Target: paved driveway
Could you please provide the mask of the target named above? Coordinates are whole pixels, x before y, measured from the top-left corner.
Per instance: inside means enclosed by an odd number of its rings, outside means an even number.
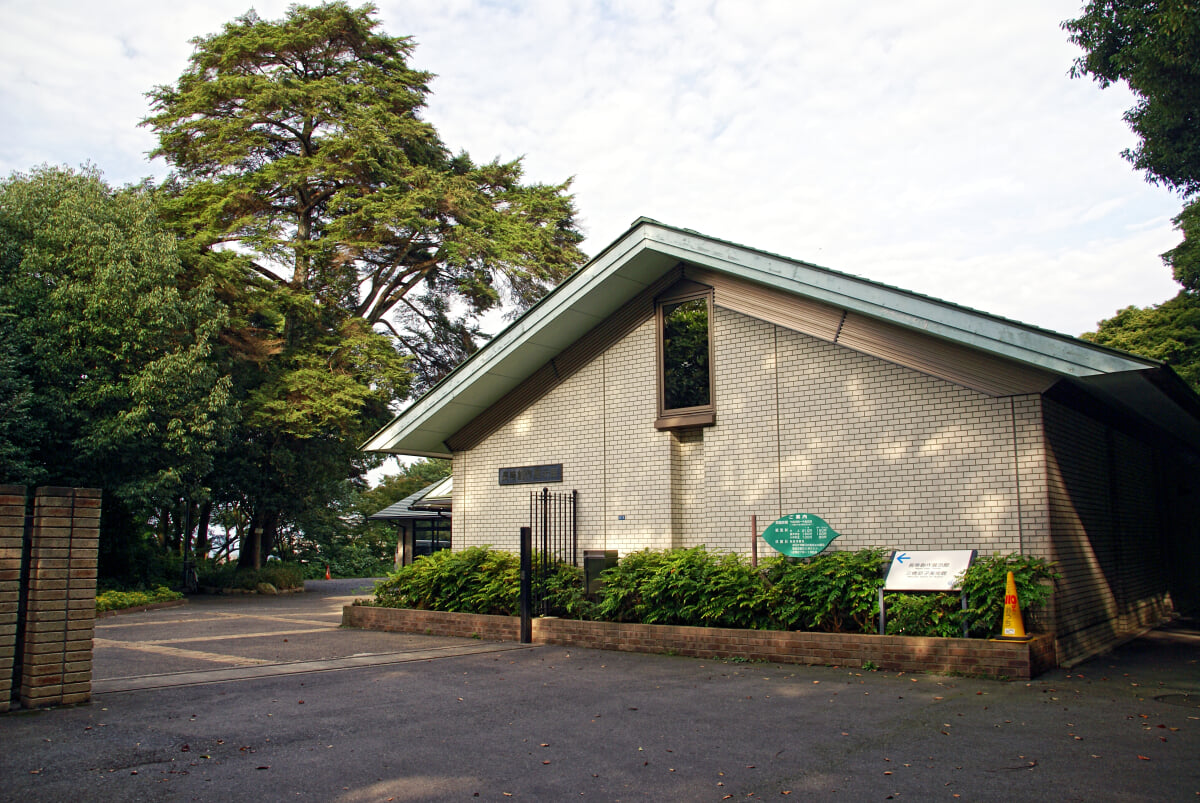
[[[94,694],[364,667],[519,647],[514,645],[427,636],[339,630],[343,606],[371,593],[371,580],[308,581],[306,593],[265,597],[256,595],[202,596],[192,598],[187,606],[105,618],[97,622],[94,643]]]
[[[1001,682],[828,667],[781,666],[334,630],[342,589],[318,588],[302,597],[221,599],[104,622],[98,631],[97,692],[92,706],[0,716],[0,800],[330,800],[342,803],[439,800],[948,800],[1196,800],[1200,789],[1200,632],[1181,630],[1156,634],[1073,670],[1060,670],[1033,682]],[[331,662],[307,672],[296,659]],[[356,667],[355,657],[377,661]]]

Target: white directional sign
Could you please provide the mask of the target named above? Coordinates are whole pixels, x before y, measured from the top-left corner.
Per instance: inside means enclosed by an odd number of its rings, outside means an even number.
[[[947,551],[898,551],[894,553],[885,582],[885,591],[945,591],[958,590],[961,586],[961,576],[971,564],[976,554],[976,550],[951,550]]]

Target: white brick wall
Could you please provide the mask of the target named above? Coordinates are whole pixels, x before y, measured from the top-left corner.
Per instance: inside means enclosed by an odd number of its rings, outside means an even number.
[[[1012,403],[790,331],[779,330],[781,466],[784,512],[809,512],[822,516],[843,537],[835,544],[842,549],[876,546],[909,549],[975,548],[988,553],[1018,551],[1021,539]],[[1019,421],[1035,420],[1037,399],[1022,399]]]
[[[603,356],[606,379],[603,416],[606,501],[604,521],[605,548],[619,550],[621,554],[646,548],[664,549],[672,546],[671,517],[671,434],[653,428],[657,412],[656,353],[655,348],[656,326],[650,318]]]
[[[759,533],[780,515],[778,411],[776,396],[776,326],[719,307],[715,308],[712,332],[715,347],[714,368],[715,426],[705,430],[705,505],[695,527],[688,534],[688,546],[703,543],[712,549],[749,553],[751,546],[751,516],[756,514]],[[770,548],[762,544],[759,552]]]
[[[656,404],[654,323],[651,319],[487,438],[473,450],[454,454],[454,547],[459,548],[484,544],[516,550],[520,527],[529,524],[529,493],[541,489],[540,485],[498,486],[498,470],[503,467],[563,463],[563,483],[549,486],[555,492],[579,490],[579,548],[619,548],[622,552],[645,548],[663,549],[671,546],[670,434],[654,430]]]
[[[904,549],[975,548],[984,552],[1041,551],[1049,536],[1039,396],[998,399],[718,307],[713,319],[716,426],[680,433],[656,431],[655,324],[651,319],[468,452],[455,454],[454,546],[486,544],[515,549],[519,527],[528,523],[528,495],[541,486],[498,486],[500,467],[562,462],[564,482],[551,490],[579,490],[580,549],[598,547],[627,551],[704,543],[714,549],[749,553],[750,515],[757,515],[760,531],[781,514],[807,511],[822,516],[841,534],[834,548],[873,546]]]

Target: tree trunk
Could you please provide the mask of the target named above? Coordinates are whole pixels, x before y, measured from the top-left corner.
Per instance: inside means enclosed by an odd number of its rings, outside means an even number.
[[[168,535],[171,519],[170,508],[161,508],[158,513],[158,523],[156,535],[160,549],[166,549],[169,541]]]
[[[209,526],[213,509],[213,502],[207,501],[201,505],[199,512],[199,517],[195,540],[194,553],[198,559],[206,557],[210,546],[208,535]]]
[[[259,568],[264,565],[268,557],[271,553],[277,537],[280,514],[275,510],[268,510],[264,516],[264,520],[260,546],[260,563]]]
[[[260,549],[261,543],[262,519],[258,510],[252,515],[245,531],[243,532],[239,548],[238,569],[258,569],[261,565]]]
[[[182,505],[183,509],[181,516],[182,520],[182,536],[180,548],[181,553],[186,559],[192,554],[192,541],[193,525],[195,521],[194,510],[194,506],[189,498],[185,498]]]
[[[258,569],[262,567],[271,551],[278,530],[279,512],[269,508],[265,510],[258,509],[251,517],[248,533],[243,535],[239,556],[238,565],[240,569]]]
[[[172,509],[170,514],[172,519],[171,525],[168,529],[168,541],[167,545],[171,552],[180,553],[183,535],[183,508],[184,500],[179,500],[179,505]]]

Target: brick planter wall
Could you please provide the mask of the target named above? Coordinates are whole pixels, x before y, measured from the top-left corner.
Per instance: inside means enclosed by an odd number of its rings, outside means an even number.
[[[1053,635],[1039,633],[1030,643],[994,642],[985,640],[748,630],[597,622],[548,618],[532,620],[533,643],[650,653],[666,653],[711,659],[740,657],[779,663],[861,667],[867,660],[886,670],[956,673],[993,678],[1030,679],[1056,665]],[[377,630],[514,641],[519,639],[519,618],[361,606],[345,606],[342,625]]]
[[[520,621],[518,617],[498,616],[404,609],[381,608],[368,606],[344,606],[342,626],[381,631],[457,637],[476,637],[498,641],[518,641],[520,634]]]

